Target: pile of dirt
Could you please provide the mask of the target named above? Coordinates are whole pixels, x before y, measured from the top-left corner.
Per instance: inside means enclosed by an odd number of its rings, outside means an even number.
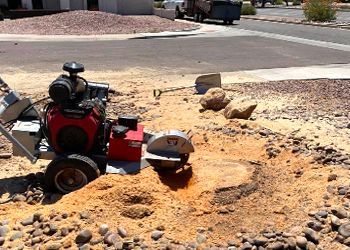
[[[109,112],[114,116],[124,110],[141,116],[144,124],[148,129],[155,130],[177,128],[185,130],[192,129],[196,152],[190,156],[190,165],[178,173],[158,173],[150,167],[134,175],[104,175],[76,192],[64,196],[42,192],[40,187],[31,185],[32,181],[39,180],[47,162],[41,161],[35,166],[20,158],[0,159],[0,183],[2,200],[17,192],[23,192],[21,199],[0,205],[0,243],[11,249],[19,246],[32,247],[43,245],[49,249],[82,247],[100,249],[113,245],[117,249],[192,249],[210,247],[220,247],[225,250],[230,246],[246,249],[262,247],[269,249],[314,249],[318,246],[324,249],[342,249],[349,243],[350,194],[348,164],[349,156],[334,145],[317,144],[316,138],[304,137],[295,133],[281,133],[261,126],[268,118],[267,114],[276,115],[281,107],[294,105],[303,101],[303,96],[299,98],[299,92],[284,90],[284,97],[278,93],[276,84],[254,85],[246,84],[234,85],[234,91],[228,91],[231,99],[254,96],[259,104],[252,120],[227,120],[221,112],[202,111],[199,102],[200,96],[192,94],[191,90],[185,90],[162,97],[158,100],[152,99],[151,92],[152,84],[157,83],[156,78],[135,81],[128,77],[114,78],[103,74],[105,80],[119,91],[111,94]],[[319,163],[314,159],[319,153],[332,160]],[[26,92],[36,98],[44,94],[29,88]],[[6,146],[1,150],[8,151],[10,146],[4,140],[0,140]],[[290,82],[292,86],[302,85],[298,81]],[[321,105],[317,97],[309,99]],[[273,119],[276,129],[280,122]],[[299,112],[289,114],[299,118]],[[29,200],[33,196],[42,198]],[[27,176],[36,172],[40,174]],[[275,98],[278,102],[270,101]]]
[[[27,18],[1,22],[0,25],[0,33],[7,34],[28,34],[51,35],[92,35],[115,34],[124,34],[143,33],[181,30],[194,27],[192,26],[194,25],[177,22],[151,15],[139,16],[124,16],[108,13],[96,11],[73,11],[39,17]]]

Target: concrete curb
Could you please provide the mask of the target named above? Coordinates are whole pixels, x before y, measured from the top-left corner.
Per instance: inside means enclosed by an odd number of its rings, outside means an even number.
[[[0,34],[0,41],[5,42],[60,42],[69,41],[73,42],[92,41],[106,41],[117,40],[140,39],[150,37],[148,38],[157,37],[170,37],[180,35],[184,36],[185,35],[192,35],[192,33],[199,30],[204,26],[197,24],[192,28],[186,28],[181,30],[169,31],[164,31],[156,33],[148,33],[126,34],[117,34],[95,35],[46,35],[24,34],[26,35],[18,34]]]
[[[241,16],[241,20],[242,19],[254,20],[271,22],[284,23],[291,24],[306,25],[311,26],[322,27],[346,29],[350,29],[350,24],[337,24],[319,23],[315,23],[305,22],[301,20],[293,20],[283,17],[275,17],[257,16]]]

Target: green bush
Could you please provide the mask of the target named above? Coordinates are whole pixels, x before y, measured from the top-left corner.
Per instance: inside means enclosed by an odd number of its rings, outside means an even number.
[[[336,19],[336,8],[334,0],[306,0],[303,9],[305,17],[308,21],[318,21],[322,22],[331,21]]]
[[[256,15],[256,8],[250,4],[243,4],[241,10],[241,15]]]
[[[293,0],[292,5],[294,6],[301,5],[301,0]]]
[[[162,6],[162,1],[154,1],[154,7],[157,8],[161,8]]]
[[[275,4],[277,5],[281,5],[285,2],[282,0],[275,0]]]

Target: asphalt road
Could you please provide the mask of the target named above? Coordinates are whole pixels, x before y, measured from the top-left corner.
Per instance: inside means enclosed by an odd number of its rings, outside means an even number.
[[[12,42],[0,42],[0,73],[7,70],[18,69],[28,71],[59,71],[63,62],[74,60],[85,63],[87,70],[121,70],[133,67],[145,67],[171,73],[197,73],[233,71],[266,68],[320,65],[339,63],[350,63],[350,53],[345,51],[299,43],[256,35],[245,36],[241,29],[246,29],[272,32],[271,35],[280,33],[323,40],[327,40],[331,37],[332,42],[342,42],[349,45],[350,37],[350,32],[340,34],[338,30],[328,29],[319,30],[314,27],[308,27],[297,25],[291,29],[282,24],[270,24],[265,22],[249,21],[241,21],[239,25],[228,28],[225,36],[209,37],[174,38],[164,39],[141,39],[118,41],[80,42],[20,42],[16,44]],[[305,29],[310,29],[310,33],[306,34]]]
[[[302,25],[288,24],[280,23],[266,22],[251,20],[241,20],[237,25],[233,26],[233,28],[250,30],[255,31],[266,32],[274,34],[278,34],[313,40],[330,42],[343,44],[350,45],[350,30],[335,28],[320,27],[314,26]]]
[[[296,18],[305,19],[303,12],[301,9],[283,8],[259,8],[258,7],[257,12],[258,15],[273,16],[292,17]],[[349,23],[350,23],[350,12],[344,11],[338,11],[337,13],[337,17],[336,21],[340,22]]]

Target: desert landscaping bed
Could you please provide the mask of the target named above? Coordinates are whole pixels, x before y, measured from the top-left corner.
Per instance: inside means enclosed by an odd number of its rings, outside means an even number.
[[[177,173],[157,173],[150,167],[135,175],[124,176],[116,175],[103,176],[76,192],[64,196],[42,192],[42,172],[47,162],[42,161],[33,166],[21,158],[0,159],[1,192],[4,203],[0,205],[0,243],[9,248],[22,247],[33,247],[37,249],[90,249],[228,249],[297,249],[343,249],[350,243],[349,160],[350,149],[341,141],[349,139],[348,92],[350,82],[345,80],[319,80],[237,84],[224,86],[228,99],[256,102],[258,105],[250,120],[226,120],[222,111],[203,110],[199,103],[200,96],[194,95],[190,89],[162,96],[158,101],[151,97],[152,84],[162,82],[156,77],[134,80],[129,77],[114,78],[104,74],[104,79],[118,90],[111,95],[109,110],[111,117],[124,111],[140,115],[142,122],[150,130],[177,128],[193,131],[196,151],[190,158],[190,165],[184,171]],[[39,98],[45,95],[45,91],[32,89],[24,93]],[[1,137],[2,153],[10,152],[9,144]],[[30,76],[22,80],[29,86]]]
[[[0,33],[5,34],[26,34],[49,35],[92,35],[115,34],[125,34],[142,33],[183,30],[184,29],[193,28],[193,25],[173,21],[153,15],[135,16],[125,16],[119,15],[96,11],[71,11],[57,14],[39,17],[27,18],[0,22]]]

